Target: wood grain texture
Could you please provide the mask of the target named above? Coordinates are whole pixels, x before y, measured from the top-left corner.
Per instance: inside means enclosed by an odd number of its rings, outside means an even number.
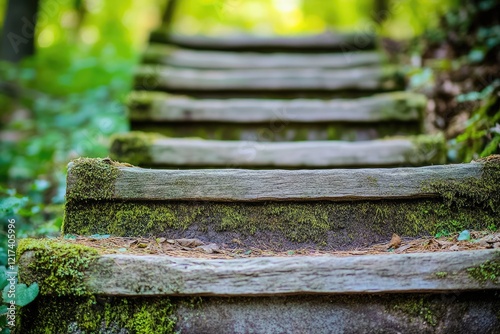
[[[266,51],[281,50],[289,52],[298,51],[347,51],[373,49],[375,46],[375,35],[366,33],[361,34],[351,33],[326,33],[314,35],[262,37],[247,35],[237,35],[222,37],[214,37],[199,35],[192,35],[170,34],[165,29],[152,32],[150,40],[153,42],[166,43],[182,47],[197,49],[214,50],[254,51]]]
[[[414,292],[436,292],[493,289],[500,288],[498,278],[492,281],[480,282],[471,277],[466,269],[476,267],[488,261],[499,261],[499,250],[478,250],[474,251],[355,256],[345,257],[322,256],[308,257],[267,257],[229,260],[225,259],[201,259],[164,256],[145,256],[114,254],[100,256],[84,273],[87,289],[94,294],[112,296],[154,296],[169,295],[180,296],[184,295],[195,296],[256,296],[294,294],[338,294],[361,293]],[[33,256],[33,252],[26,252],[21,261],[24,270],[30,270],[29,264]]]
[[[287,69],[296,68],[348,68],[360,66],[377,65],[382,65],[383,61],[383,57],[381,53],[372,51],[350,52],[328,54],[272,53],[267,54],[261,53],[239,52],[204,51],[184,49],[160,44],[150,44],[143,55],[143,63],[160,64],[177,67],[204,69],[274,69],[283,68]]]
[[[419,121],[426,104],[426,99],[423,95],[407,92],[399,92],[380,94],[364,98],[323,100],[312,99],[277,100],[255,99],[196,99],[157,92],[133,92],[129,99],[130,117],[132,121],[189,122],[220,122],[245,123],[279,122],[297,122],[306,123],[329,122],[361,122],[366,123],[390,121]]]
[[[245,167],[303,168],[327,168],[356,166],[361,167],[392,166],[416,166],[434,163],[442,163],[444,159],[443,152],[437,147],[429,145],[421,145],[411,139],[389,139],[354,142],[328,141],[316,141],[264,143],[257,142],[205,140],[191,139],[176,139],[157,139],[149,146],[148,154],[151,158],[150,163],[154,166],[179,166],[192,167],[201,166],[224,167],[232,166]]]
[[[138,89],[155,90],[216,91],[305,91],[341,91],[345,90],[378,91],[393,90],[401,87],[398,72],[395,68],[369,67],[362,67],[347,69],[257,69],[211,70],[183,69],[157,65],[144,65],[138,68],[135,78],[135,84]]]
[[[409,168],[376,169],[299,170],[295,171],[283,170],[237,170],[233,169],[215,170],[156,170],[137,168],[120,168],[121,172],[115,182],[114,199],[125,200],[196,200],[223,201],[310,200],[351,200],[355,199],[420,198],[438,196],[430,190],[425,190],[424,185],[433,182],[459,181],[482,176],[483,163],[471,163],[469,164],[447,165]],[[68,193],[77,181],[69,164]]]

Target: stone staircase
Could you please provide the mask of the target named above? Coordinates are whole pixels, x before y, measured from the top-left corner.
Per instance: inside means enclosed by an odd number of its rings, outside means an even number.
[[[407,238],[431,236],[442,230],[497,228],[500,216],[500,159],[496,157],[459,165],[445,165],[444,138],[422,134],[421,124],[426,101],[423,96],[405,91],[397,71],[387,66],[372,37],[328,34],[294,38],[237,37],[224,39],[178,36],[156,32],[137,75],[137,91],[131,95],[129,104],[132,133],[115,136],[110,159],[79,159],[69,164],[64,234],[94,236],[84,244],[72,239],[25,240],[19,245],[21,281],[40,283],[41,296],[21,311],[19,333],[495,333],[500,333],[500,252],[495,249],[422,253],[386,252],[374,255],[359,255],[359,249],[390,240],[393,233]],[[187,251],[184,255],[147,255],[150,245],[141,246],[140,238],[148,237],[160,244],[194,237],[224,254],[224,249],[240,248],[245,252],[231,258]],[[109,252],[91,244],[109,236],[127,238],[145,251],[140,254],[121,248]]]

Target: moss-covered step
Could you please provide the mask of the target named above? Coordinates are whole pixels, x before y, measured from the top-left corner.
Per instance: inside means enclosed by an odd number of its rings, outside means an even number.
[[[137,91],[129,95],[128,106],[131,122],[164,122],[189,123],[193,122],[238,123],[248,124],[253,123],[271,125],[275,128],[281,126],[287,126],[291,123],[330,123],[334,122],[353,123],[368,123],[396,121],[405,122],[420,122],[427,100],[424,95],[408,92],[395,92],[375,95],[368,97],[353,99],[332,99],[328,100],[310,99],[294,99],[290,100],[268,99],[198,99],[159,92]]]
[[[320,69],[316,68],[296,69],[247,69],[209,70],[178,68],[159,65],[143,65],[137,69],[135,76],[135,85],[138,90],[148,90],[182,92],[242,92],[325,92],[360,91],[368,92],[397,90],[403,88],[402,76],[397,69],[390,67],[362,67],[343,69]]]
[[[296,53],[262,53],[215,51],[205,51],[185,49],[162,44],[150,44],[143,55],[143,62],[151,64],[161,64],[176,67],[207,69],[274,69],[281,68],[285,69],[300,68],[345,68],[374,65],[382,65],[384,61],[383,53],[372,51],[359,51],[327,54],[323,53],[306,54]]]
[[[309,141],[275,142],[235,141],[207,140],[192,138],[169,138],[154,134],[138,132],[133,132],[114,136],[110,153],[113,159],[137,165],[153,167],[202,167],[293,168],[325,168],[348,167],[405,166],[416,166],[434,164],[441,164],[445,162],[445,142],[443,136],[431,136],[425,135],[352,142],[342,141]]]
[[[190,258],[156,255],[111,254],[99,255],[92,249],[88,249],[88,263],[80,268],[70,268],[72,262],[62,258],[60,266],[47,262],[48,257],[57,261],[58,256],[77,256],[75,263],[82,263],[81,253],[67,254],[68,249],[81,251],[82,247],[69,243],[46,240],[28,240],[22,242],[20,248],[24,251],[19,258],[22,282],[39,282],[41,290],[44,294],[58,295],[57,287],[52,286],[59,272],[78,270],[81,286],[74,287],[73,296],[82,291],[94,295],[121,296],[246,296],[362,293],[366,294],[396,292],[448,292],[473,290],[500,289],[500,250],[490,250],[382,255],[349,256],[345,257],[327,256],[265,257],[239,259],[214,259]],[[484,279],[475,275],[486,266],[492,270]],[[64,277],[60,277],[62,286],[67,286]]]
[[[326,52],[335,51],[342,51],[340,52],[373,49],[375,46],[375,35],[368,33],[326,33],[313,35],[291,36],[269,36],[269,37],[245,35],[237,35],[221,37],[214,37],[199,35],[186,35],[171,33],[168,28],[162,28],[152,33],[150,39],[152,42],[169,44],[187,48],[207,50],[244,51],[272,51],[303,52],[308,51],[315,52],[322,51]]]
[[[307,99],[282,100],[278,99],[198,99],[159,92],[139,91],[130,94],[128,104],[130,124],[133,131],[155,132],[170,137],[195,137],[204,139],[225,140],[278,141],[332,140],[356,141],[377,139],[392,136],[416,135],[422,132],[421,119],[427,101],[423,95],[406,92],[399,92],[379,94],[370,97],[353,99],[331,99],[327,100]]]
[[[192,237],[233,247],[252,246],[281,250],[315,247],[323,249],[351,249],[385,241],[394,233],[407,237],[433,235],[442,231],[460,231],[464,229],[496,229],[500,220],[500,165],[496,159],[468,164],[417,168],[294,171],[208,170],[152,170],[123,166],[108,159],[79,159],[70,164],[68,175],[67,200],[63,232],[82,235],[107,234],[118,236],[152,236],[173,238]]]
[[[18,250],[20,283],[39,282],[41,294],[30,304],[17,311],[15,334],[57,333],[267,333],[288,332],[315,333],[366,333],[370,332],[399,333],[499,333],[500,294],[493,286],[498,283],[498,254],[493,251],[478,251],[437,254],[389,255],[379,257],[313,258],[307,257],[308,261],[301,261],[300,257],[276,259],[285,263],[285,267],[277,267],[271,258],[224,260],[237,265],[225,271],[220,260],[212,260],[150,257],[133,257],[135,261],[124,261],[123,255],[101,255],[93,248],[55,240],[21,240]],[[402,293],[381,294],[376,291],[382,287],[393,290],[389,283],[408,292],[403,283],[404,279],[418,291],[434,291],[430,293]],[[345,287],[348,293],[333,294],[316,293],[334,285],[337,281],[339,291]],[[356,285],[361,293],[349,293]],[[406,278],[398,281],[391,274]],[[184,291],[192,294],[178,297]],[[250,292],[250,297],[237,295]],[[321,266],[310,266],[314,261]],[[471,286],[475,292],[466,292]],[[459,288],[450,291],[452,285]],[[347,275],[343,281],[338,278]],[[293,290],[293,295],[285,295]]]

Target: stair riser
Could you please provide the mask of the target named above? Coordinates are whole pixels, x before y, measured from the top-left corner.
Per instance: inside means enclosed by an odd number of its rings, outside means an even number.
[[[291,123],[287,121],[276,120],[268,123],[249,125],[222,123],[174,123],[170,122],[160,123],[152,123],[132,121],[130,130],[158,133],[170,137],[182,138],[187,137],[218,140],[242,140],[267,142],[290,141],[323,140],[333,140],[356,141],[372,140],[397,135],[403,136],[420,134],[421,130],[420,124],[410,122],[359,124],[351,123],[301,124]]]
[[[39,297],[32,303],[22,308],[20,316],[21,323],[16,332],[26,334],[51,333],[118,333],[127,332],[172,333],[176,331],[182,333],[340,333],[500,333],[500,322],[498,316],[500,301],[498,293],[486,292],[462,293],[429,295],[408,295],[394,294],[382,296],[321,296],[249,298],[115,298],[97,297],[97,303],[92,303],[87,299],[78,299]]]
[[[112,201],[87,201],[79,203],[71,202],[67,204],[63,232],[77,235],[110,234],[116,236],[151,236],[173,238],[198,238],[204,241],[227,245],[231,247],[256,247],[262,249],[285,250],[309,247],[324,249],[347,250],[387,241],[394,232],[405,237],[412,237],[432,235],[443,230],[452,231],[467,229],[484,230],[500,221],[500,214],[487,211],[481,207],[463,208],[450,207],[438,200],[395,201],[325,202],[284,202],[252,203],[179,202],[141,201],[118,202]]]
[[[278,51],[295,52],[327,52],[336,51],[343,52],[350,51],[367,50],[375,48],[376,40],[374,35],[368,33],[354,34],[329,34],[289,37],[274,37],[264,38],[244,36],[238,37],[217,38],[202,36],[178,35],[170,33],[167,29],[160,29],[151,33],[150,40],[157,43],[164,43],[177,46],[195,49],[234,51],[245,51],[274,52]]]

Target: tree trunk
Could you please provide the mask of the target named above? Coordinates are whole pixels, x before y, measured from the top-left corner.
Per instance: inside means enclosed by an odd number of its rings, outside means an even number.
[[[39,0],[9,0],[5,17],[3,30],[0,39],[0,60],[4,60],[13,62],[17,62],[28,56],[33,55],[35,51],[34,41],[35,37],[35,30],[37,19]]]

